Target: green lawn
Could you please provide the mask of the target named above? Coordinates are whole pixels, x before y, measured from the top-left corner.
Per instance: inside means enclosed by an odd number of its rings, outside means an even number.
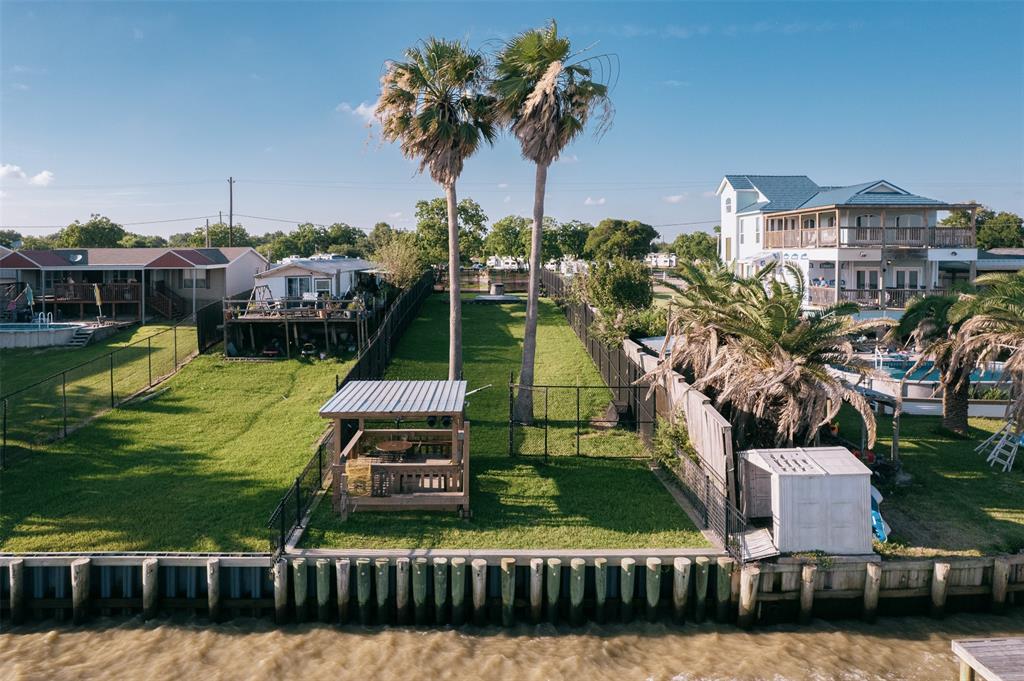
[[[643,449],[635,435],[621,430],[600,432],[585,427],[580,450],[601,456],[575,456],[575,389],[552,392],[548,401],[548,418],[572,419],[573,423],[549,431],[550,463],[526,454],[543,452],[543,431],[535,427],[517,435],[515,446],[523,455],[508,457],[508,377],[519,368],[524,314],[523,305],[465,305],[464,310],[464,371],[470,389],[493,385],[469,398],[467,414],[471,424],[471,520],[460,520],[452,513],[354,513],[344,524],[332,513],[329,502],[320,505],[302,543],[308,547],[406,548],[415,547],[472,548],[552,548],[703,547],[709,545],[640,458]],[[600,385],[601,377],[560,311],[546,299],[540,309],[536,382],[569,385]],[[447,376],[447,301],[436,294],[425,303],[418,319],[407,330],[388,373],[388,378],[423,379]],[[610,399],[609,390],[582,390],[582,418],[599,416]],[[539,417],[543,415],[543,400],[539,395],[534,408]]]
[[[1024,548],[1024,467],[1020,458],[1013,472],[1005,473],[986,464],[984,455],[975,453],[974,448],[1003,424],[991,419],[971,419],[971,438],[958,438],[941,429],[939,417],[903,416],[901,420],[900,450],[905,469],[912,477],[911,485],[904,487],[883,487],[882,515],[893,529],[890,541],[884,545],[876,544],[876,548],[885,554],[915,556],[955,554],[974,555],[996,552],[1016,552]],[[891,448],[892,417],[881,417],[878,425],[879,441],[875,451],[887,453]],[[859,417],[845,408],[841,417],[841,432],[859,437]]]
[[[135,550],[232,551],[269,549],[265,523],[284,491],[311,456],[314,443],[325,426],[316,410],[333,391],[335,374],[347,372],[348,363],[292,360],[267,363],[229,362],[213,355],[202,355],[180,371],[153,399],[124,406],[90,423],[64,441],[49,445],[45,454],[35,454],[14,462],[2,475],[3,498],[0,507],[0,551]]]

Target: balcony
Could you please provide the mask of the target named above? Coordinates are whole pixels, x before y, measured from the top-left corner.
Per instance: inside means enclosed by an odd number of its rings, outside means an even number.
[[[824,227],[820,229],[795,229],[766,232],[764,243],[767,248],[810,248],[843,246],[856,247],[903,247],[972,248],[976,246],[975,231],[969,228],[925,227]]]
[[[45,292],[45,296],[48,301],[60,303],[70,303],[95,302],[95,287],[98,285],[101,299],[105,303],[130,302],[138,302],[140,299],[141,283],[103,283],[99,284],[87,283],[54,283],[51,289]]]
[[[838,302],[850,302],[855,303],[865,308],[875,308],[902,309],[916,296],[945,294],[947,289],[940,288],[887,288],[883,289],[875,288],[866,289],[839,289],[838,294]],[[811,306],[824,307],[833,304],[837,298],[836,288],[827,286],[809,286],[808,291],[808,300]]]

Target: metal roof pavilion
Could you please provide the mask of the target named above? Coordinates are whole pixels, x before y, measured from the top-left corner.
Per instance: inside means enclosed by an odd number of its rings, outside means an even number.
[[[320,408],[321,417],[353,417],[405,415],[458,414],[463,412],[467,381],[431,380],[373,380],[369,381],[349,381]]]

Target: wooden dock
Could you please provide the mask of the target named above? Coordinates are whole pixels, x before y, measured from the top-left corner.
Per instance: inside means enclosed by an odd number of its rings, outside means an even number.
[[[1024,638],[1004,638],[1000,639],[968,639],[952,641],[952,650],[960,661],[960,681],[974,681],[979,678],[988,681],[1024,681]]]

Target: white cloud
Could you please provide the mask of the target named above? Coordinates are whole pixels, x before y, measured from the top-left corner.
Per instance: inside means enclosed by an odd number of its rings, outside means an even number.
[[[686,87],[690,85],[690,81],[684,81],[673,79],[667,79],[669,80],[662,81],[665,86],[673,88]]]
[[[12,88],[16,90],[22,91],[26,91],[31,88],[26,84],[18,82],[12,83]]]
[[[508,188],[509,185],[510,184],[502,182],[504,183],[499,183],[497,186],[498,188],[503,189]]]
[[[702,192],[702,197],[705,198],[715,198],[717,194],[715,193],[717,192],[709,190],[707,191]]]
[[[1,190],[0,191],[0,199],[6,198],[7,194],[5,191]]]
[[[374,111],[378,102],[375,101],[371,102],[363,102],[354,107],[349,102],[341,102],[336,108],[337,112],[348,114],[362,119],[366,125],[373,125],[376,120]]]
[[[573,153],[569,155],[565,155],[559,156],[557,162],[559,163],[566,164],[579,163],[579,157]]]
[[[2,164],[0,167],[0,179],[6,179],[10,178],[19,179],[24,179],[26,176],[25,172],[18,166],[10,164]]]
[[[678,204],[684,202],[688,197],[688,193],[684,193],[675,195],[671,195],[662,197],[662,200],[667,203],[674,204]]]
[[[593,198],[589,196],[584,200],[584,205],[591,206],[601,206],[605,205],[606,201],[606,197]]]
[[[29,184],[36,186],[45,187],[50,185],[54,179],[54,173],[48,170],[44,170],[29,179]]]

